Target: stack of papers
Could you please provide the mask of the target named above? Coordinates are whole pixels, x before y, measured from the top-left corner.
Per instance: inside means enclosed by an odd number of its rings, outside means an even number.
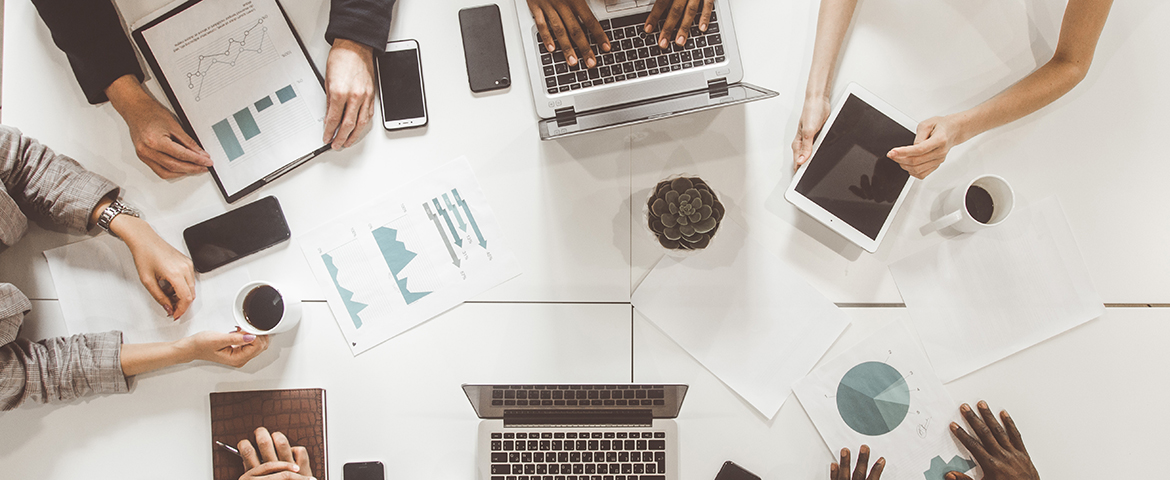
[[[631,303],[637,309],[724,383],[736,392],[767,418],[774,416],[788,396],[794,383],[807,374],[849,324],[846,316],[831,302],[805,282],[774,255],[746,237],[746,232],[732,221],[725,221],[720,227],[720,232],[707,249],[687,258],[663,257],[635,292]]]
[[[1105,309],[1093,285],[1061,206],[1054,197],[1025,208],[1018,208],[1002,225],[976,233],[957,237],[892,264],[890,268],[925,349],[939,375],[946,383],[1102,315]]]

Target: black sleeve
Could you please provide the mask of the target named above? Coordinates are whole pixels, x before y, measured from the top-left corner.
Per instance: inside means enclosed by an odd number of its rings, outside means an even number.
[[[329,22],[325,35],[327,41],[332,44],[335,38],[342,38],[357,42],[370,47],[376,52],[380,52],[384,48],[388,38],[392,15],[392,8],[395,0],[331,0],[331,5]]]
[[[88,101],[93,105],[108,101],[104,91],[113,81],[127,74],[133,74],[142,82],[143,74],[135,54],[111,0],[32,0],[43,20],[49,28],[54,42],[67,56],[77,79]]]

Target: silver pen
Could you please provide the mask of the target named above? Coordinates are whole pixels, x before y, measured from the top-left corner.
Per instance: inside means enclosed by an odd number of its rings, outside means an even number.
[[[237,456],[242,458],[242,457],[237,449],[232,447],[217,440],[213,442],[218,446]]]

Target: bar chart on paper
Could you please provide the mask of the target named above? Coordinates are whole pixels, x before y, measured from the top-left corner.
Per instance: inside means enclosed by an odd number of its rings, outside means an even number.
[[[263,131],[283,132],[285,128],[305,123],[311,123],[308,112],[302,102],[296,102],[298,97],[292,85],[288,85],[258,100],[212,125],[212,129],[220,146],[229,160],[233,162],[245,155],[245,144],[249,150],[266,148],[280,139],[272,135],[258,139]],[[264,130],[259,125],[264,124]]]
[[[457,160],[374,203],[328,223],[307,235],[302,243],[302,248],[352,351],[356,355],[407,330],[520,273],[519,266],[502,235],[466,160]]]

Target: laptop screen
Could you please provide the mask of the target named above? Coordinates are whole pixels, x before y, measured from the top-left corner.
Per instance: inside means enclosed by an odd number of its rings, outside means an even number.
[[[561,411],[569,412],[590,410],[621,411],[650,411],[653,418],[677,418],[688,386],[676,384],[582,384],[506,385],[477,385],[463,384],[463,389],[478,416],[485,419],[504,418],[505,413],[532,411],[554,412]]]

